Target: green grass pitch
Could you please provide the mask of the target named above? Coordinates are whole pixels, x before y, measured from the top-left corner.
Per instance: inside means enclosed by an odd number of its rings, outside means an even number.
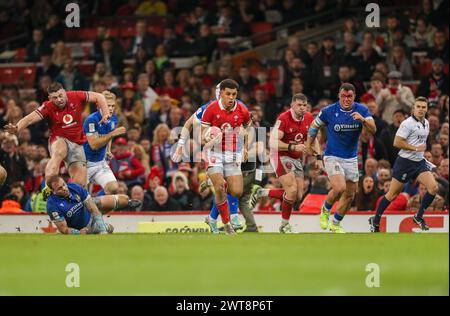
[[[104,236],[73,236],[17,234],[2,234],[0,238],[0,295],[327,295],[449,295],[449,243],[448,234],[347,234],[343,235],[323,234],[242,234],[235,236],[200,234],[116,234]],[[66,287],[66,266],[70,263],[77,263],[80,269],[80,288],[70,288]],[[366,287],[366,265],[370,263],[377,263],[380,268],[380,288]]]

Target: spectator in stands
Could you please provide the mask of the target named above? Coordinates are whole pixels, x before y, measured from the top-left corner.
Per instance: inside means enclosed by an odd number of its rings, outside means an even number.
[[[238,83],[240,92],[246,92],[251,93],[254,89],[254,87],[258,84],[258,80],[253,76],[251,75],[250,70],[247,65],[242,65],[239,70],[239,74],[236,80]]]
[[[253,23],[254,22],[263,22],[265,19],[263,12],[257,7],[254,5],[254,1],[248,0],[237,0],[238,8],[240,16],[240,18],[244,23],[249,24]]]
[[[127,141],[124,137],[120,137],[115,140],[114,156],[110,163],[111,169],[118,180],[124,181],[128,187],[129,186],[142,183],[141,177],[144,173],[145,169],[137,157],[130,151],[128,147]]]
[[[317,42],[313,41],[307,44],[307,56],[306,54],[304,58],[305,58],[304,63],[308,65],[311,65],[313,62],[319,51],[319,46]]]
[[[433,143],[431,149],[432,159],[431,161],[434,165],[439,166],[444,158],[443,156],[443,152],[442,145],[439,143]]]
[[[146,73],[142,73],[138,75],[137,82],[137,92],[136,94],[138,98],[142,100],[144,109],[144,121],[146,125],[148,124],[150,117],[151,112],[158,97],[157,93],[153,89],[150,85],[149,77]]]
[[[426,17],[424,16],[419,16],[416,21],[416,29],[413,35],[413,37],[415,41],[415,47],[418,49],[422,49],[428,51],[429,48],[433,46],[433,41],[435,29],[430,25]]]
[[[340,51],[340,53],[342,56],[342,62],[345,64],[354,64],[356,59],[357,50],[359,46],[357,41],[355,35],[347,31],[343,33],[343,46]]]
[[[270,128],[270,124],[264,119],[265,115],[264,110],[263,112],[263,107],[257,104],[253,104],[249,109],[251,113],[253,122],[253,124],[256,128],[261,127],[267,128],[268,129]]]
[[[155,61],[151,59],[146,62],[144,70],[145,74],[147,75],[149,79],[149,83],[151,87],[156,87],[160,82],[159,74],[157,69]],[[136,73],[140,73],[141,70],[140,69],[136,69]]]
[[[162,186],[158,186],[155,190],[154,195],[154,199],[152,203],[151,204],[150,209],[153,211],[179,211],[183,210],[178,202],[169,196],[168,192],[166,188]]]
[[[158,95],[164,95],[166,94],[170,96],[170,97],[179,101],[184,93],[184,91],[175,81],[173,70],[169,69],[168,69],[164,71],[163,76],[162,84],[161,86],[156,88],[155,90]]]
[[[159,96],[158,100],[156,105],[160,108],[156,111],[151,113],[150,117],[149,126],[149,138],[153,140],[153,134],[154,130],[159,124],[164,123],[168,123],[169,117],[170,108],[172,107],[172,100],[169,95],[165,94]]]
[[[64,26],[61,21],[59,16],[56,14],[52,14],[48,19],[46,24],[44,33],[44,37],[48,42],[50,45],[56,43],[56,42],[64,40]]]
[[[179,127],[182,127],[184,124],[184,120],[181,118],[183,118],[182,111],[179,107],[171,107],[170,111],[169,112],[169,119],[167,123],[169,128],[172,129]]]
[[[9,194],[4,197],[4,201],[2,198],[1,200],[2,202],[0,210],[0,214],[3,213],[24,213],[24,212],[21,208],[21,206],[16,196],[12,194]]]
[[[377,172],[377,176],[375,180],[377,192],[381,195],[384,193],[384,184],[386,181],[390,181],[392,177],[391,170],[391,169],[383,167],[380,167],[380,162],[378,168]]]
[[[386,150],[388,157],[389,162],[393,165],[398,155],[399,149],[393,146],[395,135],[400,125],[407,117],[406,113],[403,109],[399,109],[393,112],[392,119],[391,118],[392,123],[381,132],[380,138]]]
[[[205,189],[201,191],[199,186],[198,192],[199,193],[194,196],[193,203],[193,210],[210,210],[213,202],[214,196],[209,187],[205,187]]]
[[[359,72],[359,79],[363,81],[369,80],[373,73],[375,69],[377,63],[381,61],[381,58],[377,50],[373,33],[369,32],[365,32],[363,36],[363,43],[359,46],[355,60],[355,65]]]
[[[60,68],[62,68],[66,59],[71,58],[70,49],[66,47],[64,42],[62,41],[58,41],[55,45],[55,46],[53,50],[51,59],[53,64]]]
[[[340,86],[344,83],[350,83],[354,85],[356,90],[356,99],[359,99],[358,100],[362,97],[365,92],[364,84],[353,76],[352,75],[350,67],[347,65],[340,65],[338,69],[338,81],[332,85],[331,86],[330,91],[331,89],[331,95],[334,96],[338,95],[339,89]]]
[[[315,90],[319,98],[323,96],[330,97],[331,92],[329,87],[338,80],[338,67],[340,63],[340,57],[335,47],[335,42],[333,37],[328,36],[324,38],[322,44],[322,48],[314,60],[312,67],[313,75],[313,81],[316,85]]]
[[[67,58],[64,63],[63,68],[55,79],[55,81],[62,84],[66,90],[84,90],[84,91],[89,89],[89,83],[85,76],[78,71],[74,66],[74,62],[72,58]]]
[[[48,52],[44,53],[43,53],[40,58],[41,64],[36,70],[35,81],[35,88],[37,88],[39,81],[42,76],[47,75],[53,80],[57,77],[60,71],[60,68],[54,64],[53,64],[51,56],[51,51]]]
[[[145,169],[144,174],[142,177],[142,183],[146,183],[145,182],[151,170],[150,165],[150,157],[149,153],[147,153],[143,146],[139,144],[137,140],[136,139],[136,144],[133,146],[131,150],[134,155],[141,163],[144,167]]]
[[[23,184],[19,182],[18,182],[11,184],[10,194],[14,195],[17,197],[17,201],[20,203],[22,211],[23,209],[24,211],[28,200],[28,195],[25,191]]]
[[[431,73],[427,76],[422,78],[419,85],[417,89],[417,95],[427,97],[430,102],[437,102],[438,98],[443,94],[448,95],[449,91],[449,80],[448,76],[444,72],[444,62],[439,58],[433,60],[432,65],[432,69]]]
[[[135,87],[133,83],[130,82],[122,86],[123,94],[123,98],[121,101],[120,107],[122,111],[128,122],[128,126],[132,126],[136,124],[142,124],[144,120],[144,107],[141,99],[139,99],[135,92]]]
[[[114,47],[114,43],[113,39],[109,38],[104,38],[101,43],[101,50],[100,55],[96,57],[96,62],[104,62],[106,66],[107,72],[117,76],[122,74],[124,66],[123,61],[123,57],[121,51],[117,48]]]
[[[162,44],[158,44],[155,49],[155,54],[154,61],[158,72],[162,72],[166,69],[170,67],[170,62],[165,46]]]
[[[375,122],[377,130],[376,134],[375,132],[375,137],[379,140],[380,140],[380,136],[382,131],[388,126],[387,122],[386,122],[380,118],[379,110],[378,109],[378,105],[375,100],[375,99],[372,98],[367,101],[366,102],[360,101],[366,105]]]
[[[405,54],[403,47],[399,45],[394,45],[390,51],[389,50],[389,55],[387,59],[387,64],[390,71],[398,71],[402,73],[402,78],[405,80],[413,80],[413,72],[412,68],[411,63]]]
[[[443,153],[444,153],[444,157],[447,157],[448,159],[449,147],[449,136],[448,134],[444,134],[440,133],[438,137],[438,140],[442,147]]]
[[[149,56],[153,56],[153,52],[154,52],[159,42],[155,34],[147,31],[147,23],[144,19],[136,22],[136,35],[131,39],[131,43],[130,47],[128,51],[128,56],[135,56],[138,51],[138,48],[143,48]]]
[[[438,193],[445,198],[445,205],[446,209],[448,209],[449,203],[449,160],[450,159],[446,158],[441,161],[441,162],[440,166],[434,171],[438,171],[433,173],[439,186],[439,190]]]
[[[153,142],[151,152],[151,158],[152,164],[158,167],[163,173],[166,177],[171,175],[176,169],[176,164],[172,162],[170,150],[172,146],[169,142],[170,128],[165,124],[159,124],[155,129],[153,133]]]
[[[181,210],[193,210],[193,201],[195,196],[194,192],[190,190],[189,185],[188,178],[181,172],[176,172],[172,178],[172,187],[174,188],[174,192],[171,197],[180,204]]]
[[[370,176],[374,179],[376,178],[376,174],[378,165],[378,161],[373,158],[367,158],[364,164],[364,175]]]
[[[16,136],[8,134],[4,134],[2,137],[0,153],[0,164],[7,172],[8,176],[4,185],[0,189],[0,201],[9,190],[9,186],[14,183],[18,182],[23,183],[27,178],[29,174],[26,162],[24,156],[18,153],[18,140]]]
[[[408,201],[409,197],[406,193],[402,192],[393,200],[386,210],[391,211],[405,211],[407,208]],[[385,194],[389,191],[389,187],[391,182],[391,180],[389,180],[384,183],[384,191],[383,195],[380,196],[377,201],[374,210],[376,210],[377,209],[380,202],[384,195]]]
[[[437,115],[429,114],[428,117],[429,126],[429,130],[430,134],[429,133],[428,141],[432,143],[431,144],[435,143],[437,140],[438,135],[440,131],[440,123],[439,118]]]
[[[131,189],[130,196],[131,199],[133,199],[137,200],[141,202],[141,206],[137,208],[135,208],[135,211],[152,211],[151,205],[152,203],[152,199],[150,195],[146,193],[142,187],[142,186],[138,185],[134,185]]]
[[[424,185],[420,183],[419,186],[419,192],[415,195],[410,198],[409,197],[407,208],[408,211],[417,211],[420,207],[423,197],[426,192],[427,191],[425,186]],[[426,212],[433,211],[442,211],[444,208],[444,198],[438,194],[437,193],[433,201],[429,207],[425,210]]]
[[[382,119],[389,123],[392,123],[392,118],[393,114],[396,110],[401,109],[405,111],[406,113],[410,113],[413,104],[415,99],[414,95],[409,87],[402,85],[402,74],[397,71],[391,71],[388,75],[389,82],[388,87],[388,93],[386,95],[382,94],[383,100],[380,104],[380,111],[382,114]]]
[[[306,85],[305,90],[309,91],[309,82],[308,77],[310,77],[309,70],[305,65],[302,60],[298,57],[294,57],[288,65],[287,68],[284,68],[283,75],[283,92],[288,93],[293,79],[298,78],[302,80],[304,84],[306,79]]]
[[[163,184],[163,177],[160,170],[157,166],[152,166],[149,175],[148,175],[145,183],[144,188],[151,197],[153,200],[154,194],[154,190],[159,186]]]
[[[50,45],[48,43],[44,38],[43,30],[38,28],[37,28],[33,30],[32,38],[32,42],[27,46],[26,51],[26,61],[29,62],[36,62],[40,61],[40,58],[43,53],[48,53],[46,52],[51,51]]]
[[[214,82],[214,78],[210,75],[207,73],[206,68],[204,64],[196,64],[193,69],[193,76],[197,78],[201,83],[201,87],[210,87],[215,84]]]
[[[382,35],[384,42],[385,50],[388,50],[393,46],[395,38],[395,32],[400,26],[400,22],[398,18],[395,14],[392,14],[387,17],[386,22],[385,30]]]
[[[428,54],[427,53],[428,58],[433,59],[439,58],[448,62],[449,58],[449,43],[447,39],[446,38],[444,31],[440,30],[437,30],[434,34],[434,45],[429,49]]]
[[[359,170],[361,170],[365,163],[367,159],[372,158],[378,160],[386,158],[386,151],[381,141],[371,134],[363,127],[358,143],[358,152],[357,150]]]
[[[378,195],[375,184],[374,178],[371,176],[365,175],[361,181],[359,181],[358,187],[358,191],[355,197],[354,202],[354,206],[355,210],[360,211],[370,211],[374,210],[379,195]]]
[[[217,19],[217,24],[214,26],[213,31],[215,34],[219,34],[225,37],[232,37],[238,34],[241,36],[250,36],[250,31],[248,26],[243,23],[238,15],[234,13],[231,7],[227,5],[219,8],[219,15]]]
[[[144,0],[138,7],[135,12],[136,15],[161,16],[165,16],[167,13],[167,7],[166,5],[163,1],[159,0]]]

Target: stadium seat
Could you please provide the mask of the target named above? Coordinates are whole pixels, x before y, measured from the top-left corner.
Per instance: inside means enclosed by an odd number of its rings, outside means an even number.
[[[273,26],[272,23],[262,22],[255,22],[250,24],[250,25],[252,36],[255,36],[253,39],[253,44],[256,46],[265,44],[271,41],[272,41],[272,34],[268,32],[271,31]],[[268,33],[266,34],[256,36],[255,35],[263,33]]]
[[[127,26],[129,27],[124,27],[120,29],[120,37],[134,37],[136,33],[135,28],[135,26]]]
[[[16,62],[23,62],[25,61],[26,53],[26,48],[19,48],[16,50],[16,54],[14,60]]]
[[[36,66],[31,66],[27,67],[22,70],[22,74],[24,82],[24,88],[29,89],[33,87],[34,85],[35,78],[36,74]]]

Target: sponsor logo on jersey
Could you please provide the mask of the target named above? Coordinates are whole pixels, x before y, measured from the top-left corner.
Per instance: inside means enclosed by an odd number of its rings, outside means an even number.
[[[355,131],[359,130],[360,126],[359,124],[335,124],[334,127],[334,131],[337,132],[342,132]]]
[[[299,134],[296,134],[294,139],[297,143],[302,141],[303,139],[303,134],[301,133],[297,133]]]

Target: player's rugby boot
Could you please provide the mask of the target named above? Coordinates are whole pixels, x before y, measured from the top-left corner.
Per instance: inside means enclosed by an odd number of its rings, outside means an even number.
[[[288,223],[286,224],[282,224],[279,228],[279,232],[282,233],[293,233],[292,228],[292,226]]]
[[[325,230],[328,228],[329,222],[330,211],[328,211],[323,205],[321,209],[320,220],[320,225],[321,229]]]
[[[262,194],[265,191],[258,185],[253,185],[251,188],[250,198],[249,199],[248,203],[249,209],[253,210],[257,203],[260,198],[261,198]]]
[[[375,221],[375,217],[373,216],[371,217],[370,217],[368,221],[369,221],[370,231],[375,233],[380,232],[380,229],[379,224],[375,224],[374,219]]]
[[[239,219],[239,217],[235,216],[233,217],[232,217],[230,221],[232,226],[235,231],[238,230],[242,229],[243,227]]]
[[[233,228],[232,224],[229,222],[225,224],[224,225],[224,231],[226,235],[235,235],[236,233]]]
[[[211,231],[211,233],[215,234],[219,234],[220,232],[217,226],[217,221],[213,221],[209,219],[209,215],[207,218],[206,216],[205,222],[209,227]]]
[[[340,224],[336,224],[332,222],[331,222],[329,226],[330,231],[334,233],[345,233],[345,232],[341,226]]]
[[[428,226],[423,218],[420,218],[415,215],[413,218],[414,223],[415,223],[419,226],[422,231],[427,231],[429,230],[429,226]]]

